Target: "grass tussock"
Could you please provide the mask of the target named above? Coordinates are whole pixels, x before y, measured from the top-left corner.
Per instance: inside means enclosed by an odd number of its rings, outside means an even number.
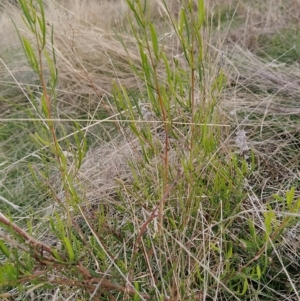
[[[299,92],[298,51],[289,39],[294,38],[300,13],[296,1],[266,2],[216,1],[46,1],[19,0],[1,6],[1,42],[0,121],[0,298],[8,300],[300,300],[299,253],[299,115],[297,101]],[[273,41],[274,48],[266,48],[265,39]],[[285,35],[286,41],[282,46],[281,33]]]

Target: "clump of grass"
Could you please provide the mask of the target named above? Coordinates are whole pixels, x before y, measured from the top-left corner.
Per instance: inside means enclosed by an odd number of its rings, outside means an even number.
[[[258,41],[258,47],[257,54],[263,57],[267,57],[271,60],[275,60],[280,63],[292,64],[300,61],[300,53],[298,47],[299,41],[297,41],[299,28],[289,28],[281,30],[281,31],[271,35],[263,35],[259,36]]]
[[[263,120],[259,132],[266,136],[265,125],[274,130],[268,115],[260,116],[246,110],[244,116],[240,113],[241,103],[233,102],[235,124],[224,113],[222,99],[227,95],[225,74],[227,66],[216,63],[220,58],[205,44],[208,31],[203,1],[183,1],[179,13],[166,3],[156,2],[157,7],[146,1],[127,1],[128,21],[127,33],[100,31],[105,44],[92,48],[68,46],[64,48],[66,33],[56,38],[55,29],[47,26],[46,14],[42,1],[19,0],[24,21],[28,29],[26,35],[18,31],[28,63],[39,80],[39,93],[28,94],[27,111],[35,132],[30,135],[35,148],[30,155],[38,161],[29,162],[28,168],[45,202],[32,214],[27,210],[26,223],[17,215],[0,213],[0,221],[3,228],[0,244],[2,254],[0,280],[1,296],[22,300],[50,294],[52,299],[69,298],[88,300],[249,300],[257,299],[272,300],[287,296],[291,299],[299,297],[297,272],[291,268],[291,260],[284,252],[291,243],[283,240],[291,234],[291,229],[297,229],[300,202],[295,188],[276,190],[267,198],[258,196],[257,185],[253,186],[253,180],[260,164],[257,148],[253,147],[254,138],[249,135],[249,122],[253,119]],[[78,105],[80,113],[86,111],[85,118],[69,118],[73,112],[66,110],[58,88],[69,80],[71,84],[68,89],[77,90],[72,110]],[[92,50],[102,48],[114,71],[104,68],[94,75]],[[251,90],[247,84],[256,84],[249,75],[246,83],[236,76],[235,95]],[[58,65],[62,62],[76,74],[59,82],[60,77]],[[83,19],[72,26],[77,35],[95,30],[93,24],[83,27]],[[85,95],[95,94],[101,104],[96,104],[92,101],[86,106],[81,103]],[[82,92],[77,86],[79,80],[90,85],[90,90]],[[109,97],[103,97],[101,82],[110,89]],[[253,137],[259,137],[258,132],[252,131]],[[135,81],[131,86],[128,76]],[[94,130],[98,126],[102,133]]]
[[[290,187],[295,186],[295,199],[299,198],[298,186],[299,182],[299,165],[296,159],[298,155],[299,135],[297,128],[299,122],[297,105],[295,96],[299,94],[297,67],[293,64],[281,64],[282,54],[276,51],[280,50],[269,46],[270,56],[260,57],[256,55],[260,50],[261,44],[257,44],[250,52],[240,41],[236,41],[227,47],[225,73],[232,79],[224,92],[227,103],[226,108],[232,117],[232,124],[245,132],[248,145],[255,153],[256,161],[256,167],[248,179],[253,197],[262,206],[271,202],[271,207],[275,209],[278,215],[286,213],[281,204],[274,200],[274,194],[284,198]],[[292,231],[296,236],[298,232],[299,211],[297,212],[293,223],[286,226],[278,242],[279,252],[272,252],[273,265],[266,275],[270,282],[266,289],[274,287],[285,292],[280,295],[270,295],[274,298],[280,298],[284,297],[297,300],[299,288],[299,279],[293,267],[298,266],[298,256],[290,257],[288,249],[297,250],[298,240],[293,243],[289,238]],[[271,28],[266,26],[260,33],[270,37],[276,36],[275,31],[284,32],[291,32],[295,25],[293,19],[288,19],[285,13],[276,25]],[[274,17],[279,14],[275,5],[272,9],[274,14],[268,16],[268,20],[275,20]],[[262,16],[264,9],[256,12],[264,23],[267,19]],[[285,293],[286,287],[293,287],[293,292]],[[249,6],[249,17],[252,13],[252,6]],[[256,42],[260,42],[259,35]]]

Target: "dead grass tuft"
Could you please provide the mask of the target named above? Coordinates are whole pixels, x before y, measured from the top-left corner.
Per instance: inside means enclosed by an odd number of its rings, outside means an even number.
[[[227,86],[222,92],[221,110],[224,123],[231,125],[231,130],[222,130],[223,144],[214,155],[225,154],[226,161],[231,152],[237,152],[237,140],[244,139],[244,150],[240,150],[241,159],[246,158],[250,166],[252,151],[254,156],[255,169],[246,180],[244,189],[247,195],[243,201],[242,207],[245,211],[236,217],[242,221],[252,218],[259,231],[263,230],[262,213],[270,203],[279,212],[279,206],[273,199],[274,194],[284,197],[287,190],[299,184],[300,112],[298,102],[300,91],[300,73],[298,64],[284,64],[275,59],[263,58],[257,54],[260,36],[274,34],[277,30],[288,27],[300,20],[300,12],[297,1],[240,1],[236,0],[220,1],[207,1],[208,13],[213,17],[217,9],[221,15],[222,10],[235,11],[224,23],[204,33],[207,64],[206,85],[196,99],[197,104],[201,103],[203,95],[210,95],[210,88],[219,71],[223,70],[227,77]],[[134,74],[128,63],[129,57],[138,70],[141,63],[135,41],[129,33],[125,1],[47,1],[47,16],[54,29],[59,82],[57,92],[57,103],[58,115],[71,117],[85,115],[91,117],[91,122],[97,122],[97,112],[103,110],[110,114],[116,111],[111,100],[112,82],[120,83],[129,90],[141,95],[145,93],[143,81]],[[147,196],[159,199],[150,188],[161,185],[159,175],[159,157],[163,152],[160,124],[149,125],[155,152],[147,163],[143,162],[142,151],[137,140],[123,129],[119,132],[109,129],[105,139],[91,125],[86,131],[87,136],[92,135],[93,141],[77,175],[78,187],[84,197],[83,210],[95,227],[99,226],[101,208],[105,206],[105,235],[123,239],[130,244],[117,244],[118,253],[133,253],[132,233],[137,236],[142,225],[147,222],[153,210],[153,204],[148,203]],[[179,257],[178,252],[186,252],[189,262],[195,260],[187,248],[199,248],[195,253],[204,261],[203,265],[220,280],[223,269],[215,264],[219,259],[211,245],[222,245],[223,235],[212,231],[213,217],[206,214],[205,207],[209,201],[207,195],[203,195],[196,215],[181,217],[188,226],[181,232],[176,229],[165,236],[157,249],[153,248],[144,256],[154,264],[147,273],[141,273],[141,279],[158,291],[153,275],[159,280],[159,272],[164,265],[158,259],[156,251],[166,254],[172,264]],[[5,99],[13,99],[17,104],[27,103],[19,86],[28,91],[28,84],[37,94],[39,89],[22,53],[15,30],[6,15],[2,13],[0,23],[4,29],[0,35],[0,54],[7,67],[0,65],[1,110],[9,115],[12,107]],[[280,273],[291,274],[296,284],[300,276],[293,272],[292,261],[299,268],[299,242],[297,238],[299,231],[299,222],[285,231],[278,253],[272,255],[274,260],[284,258],[287,266],[274,265]],[[176,57],[183,68],[182,51],[168,26],[164,25],[165,12],[161,1],[157,0],[150,3],[149,13],[158,24],[170,58]],[[186,145],[187,128],[174,125],[175,139],[171,136],[170,173],[175,175],[187,151]],[[175,191],[167,212],[174,220],[181,215],[180,206],[185,206],[185,195]],[[188,273],[184,284],[187,288],[197,273],[190,263],[179,263],[176,271],[179,280],[183,273]],[[136,190],[135,199],[131,194],[133,185],[138,185],[136,179],[146,181],[150,191]],[[156,219],[148,230],[148,244],[154,245],[157,223]],[[18,10],[8,7],[18,28],[26,30],[19,20]],[[50,244],[58,243],[41,227],[41,239]],[[59,195],[61,187],[58,175],[54,174],[51,180]],[[170,0],[172,14],[177,17],[180,4]],[[167,290],[174,291],[174,301],[181,284],[175,283]],[[53,215],[53,209],[60,211],[52,206],[41,212],[45,216]],[[132,232],[126,230],[122,235],[117,231],[127,222]],[[199,165],[199,174],[206,173],[205,162]],[[191,120],[178,110],[178,119],[185,118],[187,123]],[[238,237],[233,233],[225,233],[237,243]],[[198,234],[195,230],[201,223],[204,232]],[[205,181],[213,184],[210,173]],[[120,42],[120,37],[127,48],[126,52]],[[296,187],[296,197],[300,196],[300,190]],[[123,215],[119,213],[117,207],[123,208]],[[197,241],[205,241],[200,248]],[[205,292],[198,292],[202,300]],[[297,254],[291,260],[290,253]],[[188,180],[183,184],[189,187]],[[187,231],[191,232],[189,241]],[[72,157],[69,164],[72,169]],[[78,219],[78,225],[84,221]]]
[[[129,33],[129,27],[127,17],[126,1],[104,1],[48,1],[46,7],[46,12],[49,25],[54,27],[54,39],[59,77],[58,89],[58,110],[70,115],[78,115],[87,114],[87,110],[97,106],[103,95],[111,96],[111,82],[118,82],[130,90],[143,89],[143,83],[133,73],[128,63],[129,56],[136,68],[140,68],[140,61],[137,47],[133,38]],[[30,70],[20,47],[19,41],[13,25],[6,13],[1,13],[1,21],[3,29],[1,39],[5,43],[1,43],[0,52],[6,65],[10,72],[1,64],[0,73],[4,75],[2,82],[1,96],[6,97],[14,94],[19,100],[24,95],[19,86],[27,90],[28,85],[34,90],[38,90],[34,74]],[[161,1],[151,2],[150,13],[160,22],[164,19],[166,14]],[[18,9],[10,6],[7,9],[21,32],[27,31],[20,18]],[[173,3],[170,7],[176,12],[179,7]],[[121,44],[120,39],[126,44],[127,50],[126,52]],[[168,32],[168,28],[164,28],[164,32]]]

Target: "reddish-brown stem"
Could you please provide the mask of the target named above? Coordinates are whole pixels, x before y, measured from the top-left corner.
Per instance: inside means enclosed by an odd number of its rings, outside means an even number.
[[[55,131],[54,123],[53,123],[52,119],[51,100],[47,90],[47,87],[45,81],[43,72],[43,68],[42,53],[43,49],[39,42],[38,31],[36,23],[35,24],[35,35],[38,52],[39,66],[39,75],[42,87],[43,93],[43,95],[45,99],[47,110],[45,113],[48,120],[48,126],[51,134],[53,145],[54,143],[55,152],[54,154],[56,158],[59,165],[60,170],[62,179],[64,182],[65,176],[65,172],[66,172],[62,164],[60,147],[58,141]],[[68,189],[65,189],[65,197],[67,201],[69,198],[69,194]],[[71,218],[68,209],[67,212],[70,225],[71,223]]]
[[[5,216],[1,213],[0,214],[0,223],[1,223],[7,226],[15,232],[13,233],[16,233],[22,237],[28,245],[35,249],[40,249],[47,252],[52,255],[53,255],[53,251],[50,247],[43,243],[37,240],[31,236],[25,231],[19,227],[19,226],[12,222]]]
[[[162,115],[163,115],[163,120],[165,136],[165,143],[164,162],[163,183],[163,194],[164,192],[164,195],[168,188],[168,161],[169,139],[168,134],[167,115],[166,110],[164,106],[159,84],[156,65],[158,63],[154,62],[154,61],[149,42],[148,37],[146,38],[147,48],[151,64],[154,74],[156,91]],[[160,205],[159,214],[159,232],[163,220],[164,202],[161,202]],[[147,37],[147,33],[145,29],[145,34]]]
[[[36,42],[38,50],[39,62],[39,74],[40,80],[42,85],[43,95],[45,98],[47,108],[47,112],[45,112],[47,115],[49,130],[50,130],[56,153],[55,155],[60,166],[61,166],[61,160],[59,154],[60,152],[55,131],[54,125],[52,121],[51,102],[47,89],[45,82],[43,71],[42,53],[43,49],[41,47],[38,37],[37,30],[39,30],[35,27],[36,32],[35,33]],[[61,170],[62,174],[65,171]]]
[[[149,217],[144,223],[141,227],[141,228],[133,248],[133,257],[135,258],[136,255],[138,250],[139,245],[141,241],[142,237],[146,230],[150,222],[156,217],[157,217],[157,211],[165,202],[169,194],[175,186],[178,181],[182,175],[183,173],[183,171],[179,170],[177,176],[170,186],[168,186],[162,198],[158,204],[156,206]]]

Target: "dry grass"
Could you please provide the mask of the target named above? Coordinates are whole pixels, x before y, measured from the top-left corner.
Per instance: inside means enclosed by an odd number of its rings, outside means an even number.
[[[59,118],[75,119],[82,116],[91,120],[82,128],[92,142],[78,175],[78,187],[84,191],[86,214],[95,227],[99,226],[102,209],[105,213],[104,234],[118,236],[123,226],[131,219],[134,233],[123,233],[126,243],[115,246],[116,254],[134,252],[130,247],[133,235],[138,235],[141,225],[147,221],[155,205],[144,199],[152,193],[140,190],[133,199],[131,193],[135,188],[137,178],[149,183],[139,183],[141,187],[157,187],[161,185],[158,173],[159,164],[156,157],[147,164],[143,164],[141,149],[136,139],[125,130],[117,130],[110,124],[105,126],[98,119],[100,113],[117,119],[117,111],[112,100],[112,82],[120,83],[136,95],[145,95],[145,83],[134,74],[128,63],[128,55],[137,69],[141,68],[139,54],[126,19],[127,9],[124,1],[71,1],[48,1],[46,6],[47,18],[54,27],[55,38],[54,43],[56,52],[59,77],[57,93],[57,109]],[[255,170],[247,180],[246,197],[243,203],[244,215],[238,214],[240,220],[253,219],[258,229],[263,230],[262,213],[270,203],[279,213],[280,206],[270,201],[274,193],[283,196],[292,185],[296,186],[296,196],[299,197],[299,169],[300,129],[298,100],[300,92],[299,63],[283,64],[276,59],[258,56],[260,35],[270,35],[294,25],[300,18],[299,1],[244,1],[233,0],[221,1],[207,1],[207,14],[212,18],[221,19],[222,10],[232,12],[226,21],[206,29],[204,36],[207,59],[207,90],[204,94],[209,94],[209,88],[221,67],[227,77],[227,85],[222,93],[219,109],[222,113],[222,123],[229,125],[221,134],[223,142],[215,155],[237,153],[236,135],[240,130],[245,130],[248,145],[255,157]],[[186,217],[186,227],[181,231],[168,232],[157,248],[146,254],[146,246],[141,247],[147,259],[153,266],[136,278],[153,287],[158,299],[160,291],[173,293],[172,300],[180,300],[180,285],[187,289],[197,273],[193,260],[205,270],[205,277],[221,279],[223,266],[214,265],[218,260],[217,255],[206,256],[208,252],[215,254],[212,246],[222,244],[222,236],[212,231],[213,226],[205,219],[213,220],[201,205],[196,216]],[[6,14],[2,12],[0,23],[2,30],[0,34],[0,56],[5,64],[0,64],[0,118],[12,116],[21,107],[30,107],[21,88],[28,94],[28,86],[37,94],[39,89],[36,78],[28,66],[20,48],[15,29]],[[274,262],[283,259],[290,265],[275,264],[278,274],[292,275],[290,295],[282,295],[282,300],[299,300],[299,276],[296,271],[299,266],[299,241],[299,222],[285,232],[281,247],[272,254]],[[179,280],[170,287],[158,288],[156,280],[160,278],[159,272],[165,268],[156,253],[166,255],[170,262],[175,261],[185,252],[191,264],[180,262],[174,272],[180,280],[183,272],[188,273],[183,285]],[[151,2],[150,14],[161,27],[160,37],[163,37],[171,58],[182,54],[170,27],[164,27],[162,20],[165,13],[160,0]],[[178,141],[174,142],[170,170],[175,174],[184,153],[186,131],[184,127],[175,126]],[[168,214],[173,217],[181,215],[180,207],[183,195],[174,193]],[[216,300],[223,281],[217,281],[216,294],[209,297],[207,292],[189,293],[198,300]],[[157,219],[147,231],[148,237],[147,243],[154,246],[157,232]],[[9,5],[7,9],[20,31],[25,30],[16,10]],[[37,223],[36,227],[43,241],[53,244],[42,224]],[[80,296],[80,292],[73,292],[65,297],[61,291],[50,292],[52,300],[68,297]],[[61,188],[57,174],[52,172],[51,185],[61,194]],[[48,205],[38,214],[48,216],[61,209]],[[2,183],[11,190],[21,188],[13,180],[3,178]],[[159,124],[150,127],[159,145],[161,138]],[[3,146],[8,140],[0,142],[1,163],[9,160]],[[190,252],[197,240],[209,241],[195,253]],[[178,3],[170,0],[174,16],[178,15]],[[13,169],[15,164],[6,165],[2,175]],[[196,235],[196,228],[200,223],[203,227],[202,233]],[[39,300],[33,291],[27,300]],[[119,36],[126,43],[127,51],[120,45]],[[237,240],[235,233],[231,233],[230,237]],[[117,205],[121,208],[120,212],[113,208]],[[200,171],[205,171],[207,166],[201,166]],[[296,254],[291,261],[289,253]],[[110,264],[106,271],[113,270]],[[30,151],[26,155],[37,154]],[[236,296],[235,300],[244,300]],[[246,153],[240,152],[241,158]],[[184,64],[179,56],[179,62]]]
[[[239,130],[244,129],[246,133],[248,144],[257,156],[257,167],[248,182],[251,188],[249,192],[249,202],[245,208],[255,210],[261,208],[272,199],[272,195],[276,194],[284,196],[288,187],[295,186],[297,198],[300,194],[299,187],[299,156],[300,140],[299,107],[297,101],[300,93],[299,78],[299,62],[296,57],[292,63],[288,64],[282,62],[280,57],[293,50],[286,49],[276,57],[263,57],[256,55],[261,52],[260,37],[271,37],[283,30],[292,29],[299,20],[299,10],[297,1],[283,1],[275,3],[265,2],[257,3],[250,6],[242,6],[245,11],[241,10],[241,4],[237,9],[235,18],[244,25],[238,26],[227,32],[223,51],[226,57],[225,69],[228,77],[228,87],[225,92],[223,104],[231,114],[232,121]],[[284,243],[276,255],[284,260],[288,257],[292,260],[287,268],[290,271],[299,268],[299,241],[290,239],[291,235],[294,239],[299,233],[299,223],[297,223],[283,235]],[[294,281],[299,292],[299,276]],[[282,298],[293,299],[292,295],[287,296],[283,294]],[[282,272],[289,273],[282,265]]]
[[[83,1],[78,2],[62,1],[49,1],[47,5],[47,16],[49,21],[55,28],[55,44],[59,81],[57,89],[58,95],[58,108],[62,113],[80,115],[88,114],[88,110],[94,109],[100,104],[110,110],[102,96],[111,96],[111,85],[113,81],[119,82],[130,90],[143,89],[143,82],[134,75],[127,61],[128,55],[137,68],[140,68],[140,57],[134,39],[129,33],[129,27],[126,14],[126,1],[101,1],[97,2]],[[1,96],[11,95],[12,91],[19,90],[20,96],[24,95],[17,86],[21,85],[25,90],[28,84],[35,90],[35,82],[31,80],[36,77],[27,66],[26,59],[22,53],[16,32],[6,12],[2,17],[3,36],[1,36],[2,44],[1,53],[4,53],[2,58],[12,74],[10,74],[2,63],[0,72],[3,76]],[[18,15],[19,13],[12,6],[8,6],[7,10],[21,32],[26,30]],[[158,1],[151,4],[151,13],[157,20],[161,19],[164,12],[162,3]],[[128,48],[126,52],[120,42],[121,37]],[[172,49],[173,55],[177,54],[176,49]],[[171,5],[175,11],[178,5]],[[167,34],[170,28],[163,28]],[[173,45],[172,39],[166,39],[171,41]],[[11,52],[15,52],[12,57]]]

